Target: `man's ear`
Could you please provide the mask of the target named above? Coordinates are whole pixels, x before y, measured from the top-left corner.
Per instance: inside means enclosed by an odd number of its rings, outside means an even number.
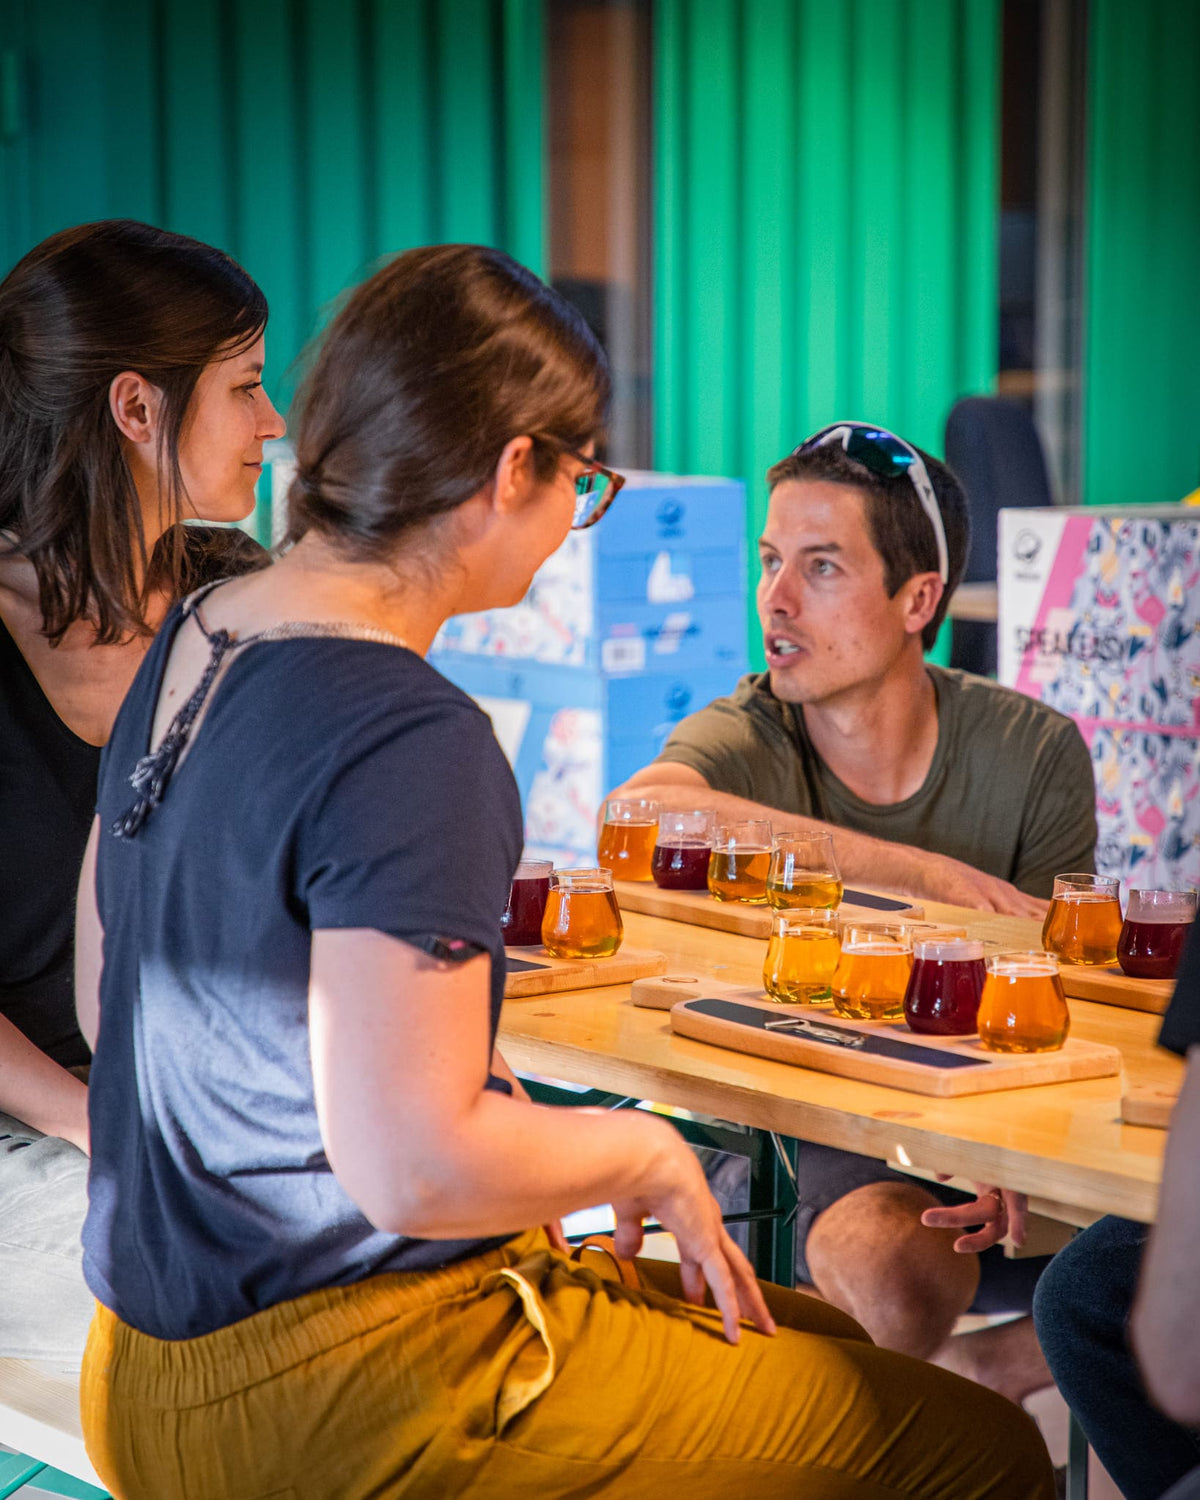
[[[162,402],[162,392],[144,377],[133,371],[125,371],[114,378],[109,387],[109,410],[121,435],[134,443],[145,444],[155,439]]]
[[[945,586],[937,573],[930,572],[915,575],[904,584],[905,604],[904,627],[907,634],[919,634],[934,616],[945,591]]]
[[[503,449],[494,472],[492,488],[492,508],[498,515],[506,515],[522,509],[535,483],[533,440],[529,435],[522,435],[510,440]]]

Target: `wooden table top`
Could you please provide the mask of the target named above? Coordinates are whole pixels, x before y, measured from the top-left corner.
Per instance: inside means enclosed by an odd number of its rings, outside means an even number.
[[[1149,1223],[1154,1217],[1165,1132],[1126,1124],[1119,1119],[1123,1083],[1176,1089],[1182,1077],[1182,1060],[1155,1047],[1160,1017],[1108,1005],[1071,1000],[1072,1034],[1121,1048],[1125,1076],[1049,1085],[943,1101],[726,1051],[672,1034],[667,1013],[633,1007],[628,984],[613,986],[506,1002],[501,1023],[500,1046],[510,1066],[536,1074],[702,1112],[725,1120],[1025,1191],[1035,1210],[1070,1223],[1085,1224],[1108,1212]],[[735,983],[760,983],[765,941],[629,912],[625,917],[627,942],[666,954],[670,971],[709,975]],[[966,921],[974,931],[1016,946],[1039,946],[1038,923],[925,903],[927,919]]]

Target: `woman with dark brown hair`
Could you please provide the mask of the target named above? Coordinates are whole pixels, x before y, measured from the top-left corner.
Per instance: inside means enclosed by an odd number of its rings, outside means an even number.
[[[447,615],[515,603],[570,528],[596,520],[621,481],[593,458],[608,390],[604,358],[580,317],[532,275],[495,249],[444,245],[403,254],[355,292],[331,326],[302,394],[288,550],[268,569],[196,594],[167,618],[121,710],[106,757],[80,893],[78,1008],[96,1050],[90,1091],[94,1150],[83,1265],[98,1304],[81,1380],[85,1437],[98,1474],[124,1500],[355,1500],[359,1497],[685,1495],[921,1496],[925,1500],[1044,1500],[1054,1492],[1046,1453],[1024,1413],[981,1387],[874,1347],[846,1315],[780,1287],[764,1292],[724,1228],[697,1161],[670,1123],[645,1112],[553,1109],[530,1104],[494,1049],[506,968],[500,919],[522,842],[516,785],[483,712],[423,659]],[[617,1213],[616,1253],[635,1255],[648,1215],[675,1233],[679,1267],[623,1267],[624,1281],[573,1261],[539,1225],[603,1201]]]
[[[240,531],[182,525],[183,520],[235,521],[250,513],[264,440],[284,430],[260,383],[266,302],[255,283],[220,250],[132,221],[109,221],[65,230],[32,249],[0,283],[0,829],[0,1217],[0,1353],[78,1366],[90,1305],[78,1268],[87,1150],[86,1087],[79,1077],[91,1058],[75,1020],[72,962],[75,891],[94,804],[101,753],[123,697],[169,604],[197,584],[258,565],[266,554]]]

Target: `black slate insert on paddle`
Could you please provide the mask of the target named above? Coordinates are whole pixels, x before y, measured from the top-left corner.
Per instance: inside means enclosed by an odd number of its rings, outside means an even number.
[[[855,1049],[856,1054],[890,1058],[945,1070],[988,1066],[991,1059],[966,1057],[919,1044],[901,1042],[891,1038],[866,1034],[862,1045]],[[717,998],[688,999],[684,1004],[687,1010],[759,1030],[766,1030],[766,1022],[783,1018],[757,1007]],[[823,1014],[812,1018],[822,1027],[856,1036],[865,1036],[862,1032],[846,1027],[839,1027],[836,1021],[828,1021]],[[840,1044],[803,1032],[778,1031],[779,1036],[797,1035],[808,1041],[836,1048]]]
[[[516,958],[506,953],[506,973],[513,974],[534,970],[548,969],[552,966],[546,962],[538,962]]]
[[[849,889],[844,889],[842,898],[844,902],[863,907],[883,911],[909,911],[912,903],[870,893]]]

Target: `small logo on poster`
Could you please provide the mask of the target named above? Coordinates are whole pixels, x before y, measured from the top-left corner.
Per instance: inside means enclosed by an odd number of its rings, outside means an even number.
[[[1013,543],[1013,554],[1017,561],[1028,566],[1036,559],[1042,548],[1042,538],[1034,531],[1028,528],[1024,528],[1017,533]]]

